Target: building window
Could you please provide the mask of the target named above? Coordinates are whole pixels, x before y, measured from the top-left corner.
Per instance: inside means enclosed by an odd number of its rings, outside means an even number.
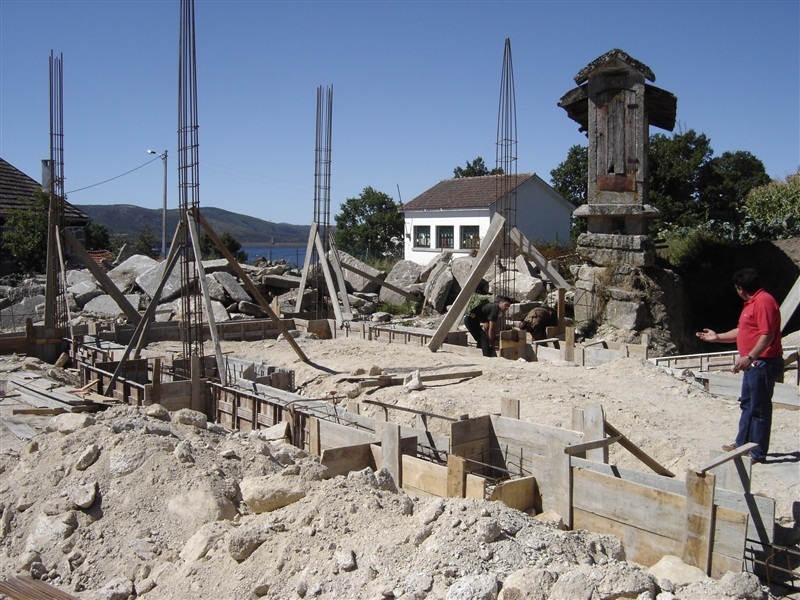
[[[437,226],[436,230],[437,236],[437,248],[454,248],[454,226]]]
[[[479,226],[460,226],[460,249],[478,249],[480,245],[479,230]]]
[[[429,248],[430,246],[430,226],[414,226],[414,247]]]

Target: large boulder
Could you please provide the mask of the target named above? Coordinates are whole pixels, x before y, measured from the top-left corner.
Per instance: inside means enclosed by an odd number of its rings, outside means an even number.
[[[147,256],[136,254],[124,261],[107,273],[112,282],[123,292],[130,291],[136,279],[157,265],[157,261]]]
[[[430,274],[425,286],[425,298],[430,306],[440,313],[445,312],[450,294],[451,288],[454,282],[454,276],[450,265],[444,262],[440,262],[434,270]]]
[[[412,261],[404,260],[400,260],[395,265],[384,281],[404,290],[408,290],[414,284],[418,282],[422,266]],[[385,287],[381,288],[379,297],[381,302],[394,305],[403,305],[407,300],[407,298]]]
[[[83,308],[85,304],[94,298],[103,294],[104,293],[96,284],[92,279],[84,279],[67,288],[67,292],[73,296],[76,304],[79,308]]]
[[[90,300],[83,308],[84,312],[90,313],[98,316],[115,317],[125,312],[120,308],[112,297],[108,295],[101,295]],[[141,296],[138,294],[126,294],[125,297],[133,307],[134,309],[138,310]]]
[[[378,293],[380,289],[380,284],[353,272],[343,267],[343,273],[345,280],[353,289],[348,291],[368,293]],[[381,280],[386,279],[386,273],[378,270],[366,264],[352,256],[344,252],[339,251],[339,258],[341,263],[349,265],[361,271]]]
[[[167,261],[155,264],[150,268],[136,277],[135,281],[138,286],[152,299],[163,276],[164,271],[167,265]],[[165,284],[161,293],[160,300],[166,302],[174,299],[180,296],[182,289],[181,283],[180,265],[176,264],[172,270]]]
[[[230,299],[236,302],[250,302],[253,300],[234,276],[224,271],[217,271],[211,275],[220,285],[222,285]]]
[[[0,311],[0,327],[4,330],[14,329],[24,327],[27,318],[36,319],[36,312],[37,306],[44,304],[45,298],[42,294],[25,298],[22,301]]]

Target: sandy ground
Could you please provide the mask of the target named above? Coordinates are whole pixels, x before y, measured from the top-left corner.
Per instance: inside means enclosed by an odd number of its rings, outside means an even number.
[[[403,375],[419,370],[422,375],[477,370],[483,375],[468,380],[447,380],[426,384],[423,390],[407,392],[400,386],[362,390],[356,401],[371,400],[452,417],[498,413],[503,396],[520,400],[520,419],[569,429],[573,407],[602,404],[606,420],[681,479],[688,468],[701,466],[735,436],[740,412],[737,399],[709,394],[691,379],[683,380],[641,359],[621,358],[592,369],[560,361],[531,362],[486,358],[472,352],[464,354],[444,349],[434,353],[422,346],[366,340],[352,336],[330,340],[298,339],[298,343],[310,361],[302,362],[286,341],[228,342],[221,344],[224,353],[295,370],[298,392],[310,398],[329,398],[346,403],[348,391],[355,393],[356,384],[340,381],[344,375],[377,367],[384,373]],[[800,411],[774,410],[769,460],[752,468],[752,490],[775,498],[778,522],[791,529],[800,515]],[[610,450],[610,461],[624,467],[647,471],[646,465],[616,444]],[[416,416],[399,410],[389,410],[390,420],[413,424]],[[431,419],[431,428],[446,435],[447,421]],[[366,414],[383,409],[366,406]],[[169,344],[152,350],[168,350]]]

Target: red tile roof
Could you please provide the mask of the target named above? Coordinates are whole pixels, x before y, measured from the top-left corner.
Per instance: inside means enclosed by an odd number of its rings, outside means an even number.
[[[402,211],[477,208],[487,208],[493,205],[498,199],[498,193],[515,189],[535,174],[523,174],[498,176],[496,175],[448,179],[442,181],[402,206]],[[500,179],[505,177],[506,181]]]

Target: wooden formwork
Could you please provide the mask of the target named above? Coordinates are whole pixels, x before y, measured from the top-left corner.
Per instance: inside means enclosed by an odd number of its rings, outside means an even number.
[[[129,361],[130,378],[119,378],[113,391],[134,405],[158,401],[172,410],[183,406],[197,409],[196,392],[198,384],[209,391],[206,411],[210,418],[226,427],[243,431],[262,429],[287,422],[291,443],[320,457],[332,476],[366,468],[387,468],[400,488],[412,494],[499,500],[523,511],[555,511],[568,527],[615,535],[622,541],[627,558],[649,566],[666,554],[675,554],[715,577],[729,571],[754,570],[754,561],[763,560],[773,542],[775,501],[749,491],[749,472],[738,454],[714,459],[707,468],[687,471],[683,479],[667,476],[665,471],[604,420],[601,406],[574,412],[572,430],[518,420],[518,402],[504,398],[500,414],[451,420],[449,437],[432,434],[424,424],[419,429],[367,416],[321,400],[313,400],[250,380],[238,379],[233,387],[203,380],[147,383],[148,361]],[[658,472],[651,473],[622,469],[606,463],[608,444],[621,443]],[[115,363],[82,366],[85,378],[98,381],[101,390]]]

